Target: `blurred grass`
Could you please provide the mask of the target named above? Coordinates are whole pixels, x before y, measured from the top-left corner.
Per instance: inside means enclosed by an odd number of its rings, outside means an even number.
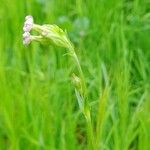
[[[65,55],[66,51],[60,48],[49,46],[45,47],[36,43],[31,44],[29,47],[24,47],[22,43],[22,28],[25,16],[29,14],[33,15],[36,22],[40,24],[49,23],[55,23],[67,30],[71,40],[75,43],[78,55],[85,74],[92,113],[93,128],[95,132],[95,139],[98,146],[97,149],[108,150],[125,150],[129,149],[134,150],[149,150],[150,146],[149,142],[150,136],[150,68],[150,43],[149,39],[150,31],[150,2],[147,0],[48,0],[0,0],[0,62],[0,149],[8,149],[12,150],[25,149],[59,149],[64,150],[89,149],[88,146],[84,119],[79,110],[73,87],[70,81],[70,76],[75,67],[71,60]]]

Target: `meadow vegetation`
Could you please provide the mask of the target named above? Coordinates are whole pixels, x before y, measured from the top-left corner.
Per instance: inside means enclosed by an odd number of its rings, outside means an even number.
[[[29,0],[0,0],[0,150],[30,150],[34,149],[39,150],[93,150],[150,150],[150,48],[150,43],[149,39],[150,33],[150,2],[147,0]],[[32,15],[38,24],[55,24],[62,28],[68,35],[70,39],[75,46],[75,50],[79,60],[84,76],[86,87],[88,108],[91,114],[90,126],[88,126],[87,120],[80,108],[77,99],[77,93],[72,82],[72,73],[78,74],[78,70],[76,65],[71,57],[67,55],[67,49],[51,45],[44,45],[34,42],[28,46],[24,46],[22,42],[23,24],[26,15]]]

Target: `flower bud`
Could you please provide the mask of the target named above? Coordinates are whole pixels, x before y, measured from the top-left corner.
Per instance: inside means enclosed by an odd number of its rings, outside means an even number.
[[[81,88],[81,82],[80,78],[73,73],[72,76],[72,82],[78,90],[79,89]]]

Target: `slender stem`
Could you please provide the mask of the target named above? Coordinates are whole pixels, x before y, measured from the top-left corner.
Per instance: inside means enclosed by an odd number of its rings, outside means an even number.
[[[79,72],[81,80],[82,84],[81,82],[82,88],[82,93],[81,93],[83,97],[84,108],[84,112],[83,112],[86,119],[88,133],[88,137],[90,146],[89,145],[90,149],[95,149],[94,146],[95,148],[94,139],[93,130],[91,118],[91,114],[89,106],[87,100],[87,89],[85,80],[83,72],[78,58],[74,49],[72,45],[71,46],[70,48],[69,48],[71,52],[72,56],[73,57],[75,62],[77,66],[77,68]]]
[[[81,86],[82,84],[82,92],[84,93],[82,93],[85,98],[87,94],[87,90],[84,76],[81,66],[79,62],[79,60],[74,50],[73,55],[73,57],[76,63],[80,76],[82,82]]]

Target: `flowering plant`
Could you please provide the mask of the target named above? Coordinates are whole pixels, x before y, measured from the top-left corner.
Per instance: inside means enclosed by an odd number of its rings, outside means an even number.
[[[23,43],[24,45],[28,45],[33,41],[37,41],[44,44],[53,44],[57,46],[63,47],[68,49],[68,54],[73,58],[78,70],[79,75],[78,76],[73,73],[72,78],[73,83],[75,87],[75,93],[78,101],[79,107],[81,111],[85,117],[87,122],[87,126],[89,134],[89,139],[92,147],[94,146],[93,133],[91,118],[90,108],[87,100],[87,96],[85,79],[83,73],[79,60],[77,56],[73,45],[69,39],[66,32],[65,32],[60,28],[56,25],[48,25],[50,24],[41,25],[35,24],[32,16],[26,16],[25,19],[23,30],[24,31],[23,36]],[[30,31],[36,31],[38,35],[31,35]]]
[[[23,38],[23,44],[25,45],[29,45],[31,41],[37,41],[43,43],[49,43],[54,44],[58,46],[66,48],[71,49],[74,47],[67,36],[66,32],[65,32],[60,28],[56,25],[47,25],[49,24],[42,25],[34,24],[34,21],[32,16],[26,16],[25,19],[23,30],[24,31]],[[31,36],[30,31],[35,31],[39,34],[37,35],[32,35]]]

